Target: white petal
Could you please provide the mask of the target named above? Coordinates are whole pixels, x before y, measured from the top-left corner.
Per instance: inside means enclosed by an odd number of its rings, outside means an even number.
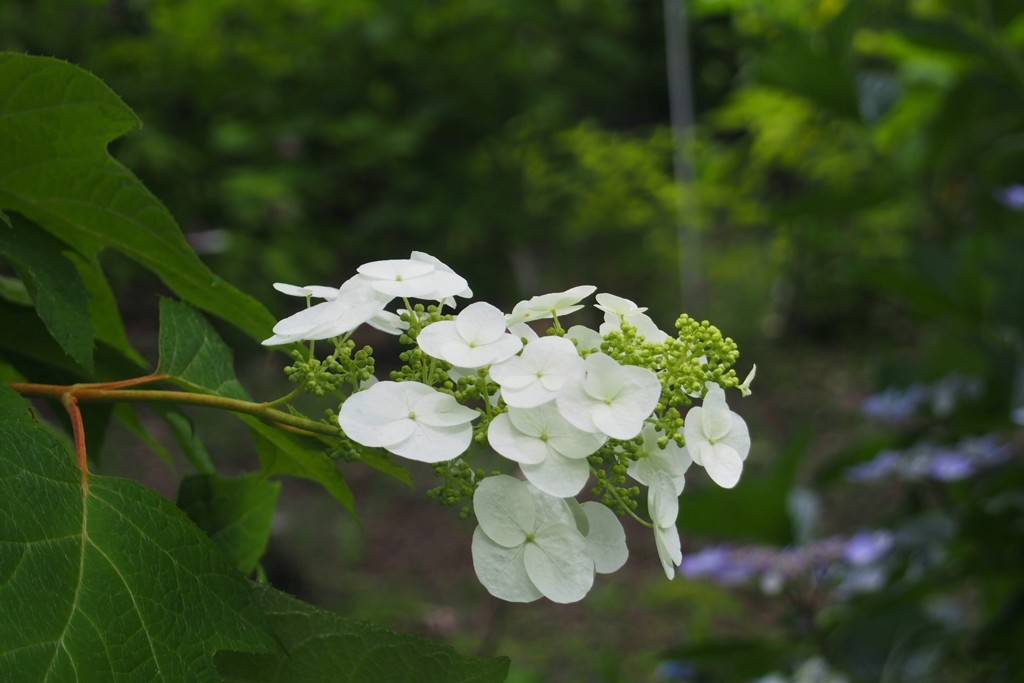
[[[683,431],[685,448],[692,459],[697,465],[702,465],[700,450],[700,443],[708,441],[703,433],[701,417],[702,407],[696,406],[690,409],[685,416],[684,427]]]
[[[710,477],[715,483],[724,488],[733,488],[739,481],[742,471],[743,461],[738,454],[735,449],[723,443],[716,443],[713,447],[713,457],[704,456],[704,467]]]
[[[701,416],[702,430],[705,436],[710,440],[716,441],[726,436],[732,424],[731,413],[726,403],[724,392],[718,385],[709,382],[707,394],[705,396]]]
[[[541,491],[529,482],[521,482],[530,493],[533,500],[538,522],[538,527],[545,523],[574,525],[573,513],[566,499],[562,497],[550,495]]]
[[[506,332],[506,326],[504,314],[494,306],[486,302],[477,302],[468,306],[456,317],[455,322],[459,335],[468,342],[475,342],[479,344],[489,344],[494,342]]]
[[[416,421],[432,427],[449,427],[464,424],[476,419],[480,415],[477,411],[461,405],[450,395],[435,390],[430,394],[424,396],[417,400],[413,407]]]
[[[537,527],[536,508],[532,495],[525,483],[507,475],[500,475],[486,478],[479,484],[473,498],[473,508],[481,529],[494,542],[505,547],[514,547],[524,542],[528,534],[533,533]]]
[[[607,313],[617,316],[625,315],[637,311],[642,312],[648,310],[645,308],[640,308],[631,300],[608,293],[600,293],[595,297],[598,303],[594,307]]]
[[[581,600],[592,587],[594,578],[594,566],[586,551],[586,545],[582,536],[575,527],[563,524],[544,525],[533,542],[526,544],[523,559],[527,574],[532,582],[544,596],[556,603],[569,603]]]
[[[546,459],[538,464],[520,464],[520,468],[528,481],[541,491],[552,496],[563,498],[575,496],[583,489],[590,475],[589,464],[586,459],[569,459],[554,451],[550,451]]]
[[[654,530],[657,551],[667,578],[671,580],[675,578],[677,568],[682,561],[681,544],[677,527],[661,528]]]
[[[549,447],[542,441],[532,436],[524,434],[513,425],[508,414],[501,414],[493,419],[488,428],[488,442],[497,453],[518,463],[539,464],[547,458],[550,452]]]
[[[679,509],[678,498],[675,492],[675,488],[670,476],[664,472],[658,472],[654,475],[648,490],[648,508],[652,521],[657,528],[674,528]]]
[[[581,325],[576,325],[569,328],[566,333],[566,337],[576,342],[577,353],[589,350],[599,350],[603,340],[600,334],[596,331]]]
[[[393,259],[370,262],[357,267],[357,272],[374,280],[401,281],[425,275],[434,271],[436,267],[432,264],[421,261],[416,261],[409,259]]]
[[[451,344],[462,344],[463,342],[458,332],[454,321],[445,320],[432,323],[423,328],[417,337],[417,343],[424,353],[438,359],[445,360],[444,355],[445,348]]]
[[[591,414],[594,407],[598,403],[584,390],[584,375],[579,375],[568,380],[556,397],[556,406],[560,414],[569,422],[576,427],[584,431],[593,433],[599,431],[595,425]]]
[[[745,422],[739,415],[732,413],[731,415],[732,425],[729,432],[726,437],[717,442],[718,443],[727,445],[736,450],[741,459],[745,460],[749,452],[751,444],[748,427]]]
[[[413,260],[426,262],[434,265],[436,270],[447,273],[456,274],[455,271],[446,264],[435,257],[427,253],[416,251],[412,251],[409,257]],[[472,290],[467,286],[460,291],[455,293],[455,296],[470,298],[473,296]],[[450,304],[454,307],[454,303]]]
[[[386,447],[391,453],[422,462],[433,463],[451,460],[465,452],[472,441],[473,429],[469,423],[448,427],[432,427],[416,422],[416,429],[412,435],[404,441]]]
[[[371,447],[386,447],[399,443],[413,434],[417,425],[407,416],[410,410],[406,396],[394,382],[379,382],[368,389],[353,394],[342,404],[338,418],[339,425],[347,436],[358,443]]]
[[[474,533],[472,543],[472,553],[474,568],[480,582],[490,594],[502,600],[525,603],[534,601],[542,597],[542,593],[535,587],[527,574],[523,558],[525,549],[523,545],[507,548],[494,543],[478,526]]]
[[[595,501],[582,503],[581,508],[586,515],[588,526],[585,536],[587,551],[594,562],[596,573],[613,573],[624,565],[628,557],[625,533],[619,518],[607,507]]]

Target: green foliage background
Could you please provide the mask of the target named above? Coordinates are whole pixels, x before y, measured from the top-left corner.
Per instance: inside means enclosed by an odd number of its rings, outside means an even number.
[[[794,486],[814,487],[841,512],[823,522],[838,531],[911,519],[932,503],[920,489],[890,492],[873,517],[851,503],[837,472],[885,447],[936,433],[944,440],[991,430],[1017,435],[1007,416],[1024,401],[1024,277],[1024,213],[1000,200],[1007,187],[1024,185],[1024,12],[1014,0],[699,0],[689,3],[697,124],[681,144],[695,178],[681,187],[673,183],[661,4],[626,0],[413,3],[394,1],[9,0],[0,5],[0,49],[55,55],[95,72],[129,105],[111,100],[105,126],[50,141],[61,192],[88,192],[99,180],[78,177],[80,163],[130,191],[89,219],[104,222],[104,239],[86,238],[89,224],[57,219],[46,236],[27,223],[51,220],[38,209],[57,188],[7,194],[0,252],[7,261],[0,316],[5,328],[25,331],[2,339],[12,379],[47,380],[51,362],[76,378],[126,376],[145,363],[122,326],[119,302],[131,332],[155,326],[154,282],[132,260],[183,298],[259,340],[274,319],[248,292],[282,314],[285,303],[271,296],[270,282],[340,284],[359,263],[419,249],[438,255],[468,278],[479,297],[506,306],[527,295],[587,282],[635,299],[666,325],[680,309],[713,319],[761,368],[750,410],[756,450],[750,477],[731,495],[688,489],[680,526],[688,534],[786,544],[795,540],[784,502]],[[1019,434],[1014,466],[999,479],[958,488],[937,507],[958,526],[950,566],[850,611],[818,617],[831,662],[863,680],[913,680],[890,643],[901,634],[924,634],[948,680],[1012,681],[1020,671],[1021,580],[1013,571],[1023,546],[1020,513],[987,514],[990,500],[1020,500]],[[700,588],[676,588],[648,599],[686,629],[673,653],[720,676],[756,675],[822,649],[820,634],[765,617],[747,631],[728,620],[729,609],[770,614],[778,605]],[[975,410],[907,436],[880,433],[850,414],[870,390],[942,377],[953,370],[980,376],[987,390]],[[302,473],[294,444],[255,437],[263,467],[325,483],[327,469]],[[624,644],[611,663],[573,660],[604,680],[636,680],[632,665],[652,667],[662,652],[628,653]],[[975,600],[963,624],[939,633],[921,605],[965,594]],[[178,500],[240,567],[252,566],[216,529],[233,512],[194,505]],[[131,168],[166,206],[146,213],[145,228],[109,220],[147,202],[125,168]],[[526,640],[518,680],[560,680]],[[211,476],[184,415],[166,416],[202,476]],[[677,207],[704,242],[701,258],[677,251]],[[707,303],[680,300],[679,268],[701,274]],[[70,125],[44,118],[22,120],[19,137]],[[164,307],[213,335],[217,333],[190,308],[168,302]],[[207,479],[188,489],[249,488],[245,479]],[[600,615],[613,622],[627,611],[612,589]],[[137,125],[133,109],[145,125],[113,143],[114,160],[99,154],[103,145]],[[173,226],[172,213],[203,260],[194,259]],[[0,176],[18,162],[19,148],[0,157]],[[351,494],[335,479],[334,499],[351,504]]]

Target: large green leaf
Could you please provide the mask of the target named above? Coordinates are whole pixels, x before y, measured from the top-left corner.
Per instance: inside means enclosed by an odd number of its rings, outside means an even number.
[[[499,683],[507,677],[509,663],[506,658],[478,659],[462,656],[449,647],[415,636],[403,634],[321,610],[270,588],[257,587],[257,594],[272,627],[287,653],[286,657],[240,655],[224,651],[216,656],[217,666],[228,683],[319,683],[326,680],[335,683],[362,683],[370,681],[393,683]]]
[[[194,475],[183,480],[178,490],[177,503],[201,529],[205,531],[233,562],[240,572],[248,574],[254,571],[267,546],[271,529],[271,524],[280,488],[280,483],[270,482],[259,476],[251,475],[235,478],[224,478],[213,475]]]
[[[128,169],[109,156],[106,145],[139,125],[135,114],[97,77],[62,60],[0,52],[0,208],[20,213],[90,258],[103,248],[113,248],[155,273],[183,299],[238,326],[256,340],[267,336],[275,320],[262,305],[217,277],[194,254],[169,212]]]
[[[25,220],[14,220],[11,226],[0,227],[0,253],[11,261],[26,286],[39,316],[52,337],[71,358],[90,373],[94,370],[93,355],[95,345],[93,328],[89,317],[88,294],[75,264],[62,254],[67,247],[59,241],[27,224]]]
[[[220,681],[211,656],[220,650],[270,654],[278,647],[249,586],[218,549],[180,510],[157,494],[130,480],[82,474],[54,432],[34,419],[27,403],[8,388],[0,388],[0,595],[0,681]]]

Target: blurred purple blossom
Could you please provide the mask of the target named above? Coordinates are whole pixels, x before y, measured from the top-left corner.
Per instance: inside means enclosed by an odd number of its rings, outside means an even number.
[[[993,193],[996,200],[1008,208],[1015,211],[1024,211],[1024,185],[1019,184],[1016,184],[996,189]]]
[[[892,476],[907,480],[930,479],[947,482],[958,481],[971,477],[979,471],[999,464],[1009,459],[1009,445],[993,434],[976,437],[966,437],[956,444],[939,446],[931,444],[917,444],[903,451],[893,450],[882,450],[874,459],[848,468],[845,475],[848,481],[859,483],[873,482]]]
[[[859,532],[847,540],[843,549],[844,559],[852,565],[859,566],[875,563],[890,551],[894,543],[894,536],[886,530],[875,530]]]
[[[778,594],[786,585],[797,582],[842,585],[847,586],[846,594],[860,591],[857,586],[864,587],[882,585],[885,572],[879,567],[875,567],[881,574],[881,580],[875,578],[871,581],[858,580],[854,575],[884,559],[894,545],[893,535],[886,531],[865,531],[848,538],[830,537],[796,547],[778,548],[767,546],[713,546],[685,556],[679,570],[684,577],[692,579],[706,579],[725,586],[756,584],[767,594]]]
[[[891,424],[898,424],[906,421],[927,407],[938,417],[948,417],[960,402],[979,398],[984,388],[982,381],[977,377],[960,373],[953,373],[929,384],[916,382],[904,388],[890,387],[865,399],[861,405],[864,416]]]

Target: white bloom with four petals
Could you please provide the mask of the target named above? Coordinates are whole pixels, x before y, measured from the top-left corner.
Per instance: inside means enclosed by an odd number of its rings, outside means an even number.
[[[568,504],[562,499],[545,494],[528,483],[506,475],[485,478],[474,493],[473,506],[479,525],[473,534],[472,549],[474,568],[481,583],[494,597],[513,602],[531,602],[543,596],[557,603],[570,603],[583,599],[593,585],[595,565],[587,551],[587,541],[578,528]]]
[[[403,297],[437,301],[443,301],[467,290],[467,281],[446,267],[443,268],[432,262],[420,259],[393,259],[370,262],[359,266],[357,271],[374,290],[391,297]]]
[[[604,353],[594,353],[586,358],[583,372],[570,379],[556,398],[558,410],[569,422],[583,431],[599,432],[616,439],[632,439],[640,433],[645,420],[651,415],[661,395],[661,383],[653,371],[635,366],[621,365]]]
[[[604,435],[579,430],[563,418],[552,403],[524,409],[510,407],[508,411],[494,418],[488,428],[488,442],[496,452],[518,463],[527,479],[545,493],[563,498],[577,495],[586,483],[590,472],[587,458],[607,441]]]
[[[516,354],[522,347],[521,339],[507,332],[504,314],[497,308],[486,302],[477,302],[466,307],[455,319],[436,322],[424,327],[417,339],[420,348],[430,356],[443,360],[457,367],[470,369],[484,367],[507,360]]]
[[[431,463],[450,460],[463,453],[470,445],[473,430],[470,422],[479,415],[476,411],[462,406],[452,397],[424,384],[408,381],[400,383],[385,381],[353,394],[342,404],[338,417],[339,424],[346,435],[354,441],[368,447],[382,447],[395,454],[410,459]]]
[[[575,345],[568,339],[555,336],[537,338],[527,344],[521,355],[512,357],[490,368],[490,378],[501,386],[503,398],[508,405],[519,408],[535,407],[555,399],[557,394],[569,379],[582,371],[584,361],[579,356]]]
[[[703,405],[691,408],[685,417],[684,434],[686,448],[694,462],[704,468],[713,481],[724,488],[731,488],[736,485],[742,472],[743,463],[749,452],[751,443],[748,429],[744,420],[728,408],[723,389],[716,383],[708,382]]]

